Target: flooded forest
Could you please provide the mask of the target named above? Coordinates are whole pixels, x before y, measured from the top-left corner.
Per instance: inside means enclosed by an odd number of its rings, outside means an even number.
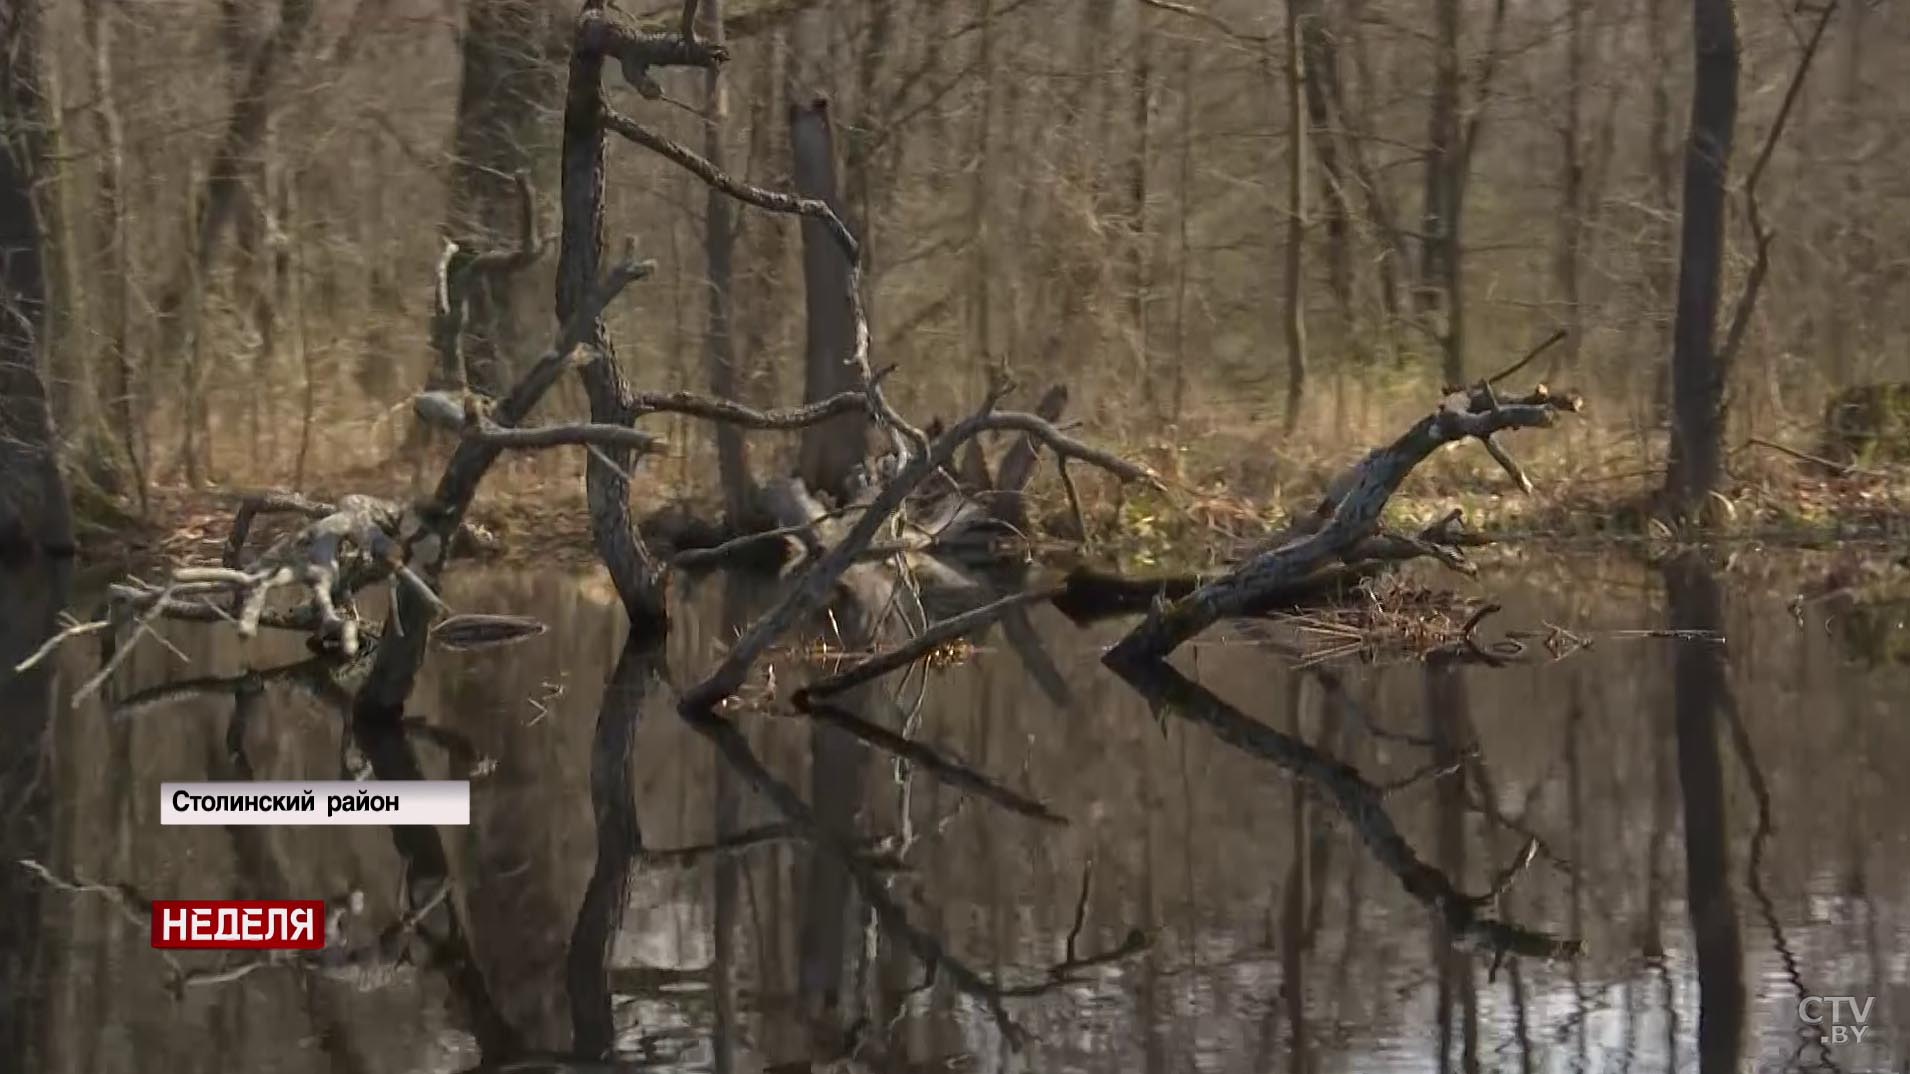
[[[1893,777],[1910,755],[1910,197],[1910,9],[1873,0],[0,0],[0,1072],[83,1074],[1222,1072],[1910,1071],[1910,842]],[[469,824],[168,824],[162,783],[466,782]],[[304,951],[159,948],[155,902],[323,899],[323,944]]]

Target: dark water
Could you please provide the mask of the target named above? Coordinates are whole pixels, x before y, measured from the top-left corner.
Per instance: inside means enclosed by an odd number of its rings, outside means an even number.
[[[1910,800],[1910,666],[1891,659],[1900,616],[1851,623],[1812,603],[1801,626],[1786,605],[1825,565],[1784,559],[1731,570],[1532,557],[1490,568],[1485,592],[1505,607],[1487,632],[1565,627],[1595,644],[1555,662],[1534,637],[1512,666],[1336,663],[1337,689],[1236,629],[1179,657],[1181,704],[1158,710],[1097,660],[1119,625],[1080,631],[1045,607],[1031,616],[1049,664],[991,632],[970,662],[886,683],[854,703],[873,721],[933,746],[1066,819],[1062,825],[1019,814],[833,729],[760,703],[735,709],[711,737],[676,716],[670,687],[693,681],[775,581],[709,579],[688,595],[662,655],[628,649],[605,586],[561,575],[459,572],[447,595],[458,610],[535,614],[552,630],[510,649],[433,655],[409,712],[422,723],[398,748],[437,779],[477,768],[470,828],[161,828],[159,783],[180,779],[339,779],[343,720],[335,698],[291,680],[248,681],[114,715],[139,690],[290,664],[306,655],[296,638],[240,643],[222,629],[179,627],[137,649],[104,694],[71,709],[65,698],[99,666],[97,653],[75,646],[53,672],[50,708],[22,681],[9,685],[8,859],[34,858],[64,880],[127,886],[144,898],[366,895],[354,928],[371,937],[399,920],[406,886],[450,876],[429,943],[403,944],[404,963],[329,974],[280,965],[217,982],[218,956],[187,951],[171,966],[109,895],[55,890],[6,861],[7,1068],[55,1073],[552,1070],[511,1060],[611,1041],[630,1069],[819,1070],[1235,1071],[1904,1070],[1910,1050],[1910,859],[1900,812]],[[1492,912],[1519,925],[1586,941],[1579,960],[1505,959],[1457,946],[1322,786],[1237,743],[1242,715],[1389,788],[1383,808],[1414,852],[1465,892],[1484,892],[1533,835],[1539,855]],[[1797,1017],[1802,996],[1872,998],[1863,1043],[1829,1044]],[[777,837],[725,856],[669,853],[789,819],[788,797],[836,843]],[[1028,1039],[1015,1050],[984,1000],[960,987],[964,970],[1016,993],[999,1002]],[[1725,644],[1628,635],[1667,627],[1722,631]],[[814,672],[784,653],[779,690]],[[919,954],[935,947],[945,958],[927,989]]]

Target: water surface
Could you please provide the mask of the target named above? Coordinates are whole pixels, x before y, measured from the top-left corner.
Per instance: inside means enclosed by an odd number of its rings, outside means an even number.
[[[115,712],[144,690],[289,665],[307,656],[298,638],[240,642],[226,630],[178,626],[136,650],[99,698],[66,704],[99,655],[75,646],[55,668],[37,779],[19,799],[35,820],[8,844],[64,879],[128,887],[147,898],[316,897],[363,891],[366,938],[399,922],[407,885],[448,872],[454,942],[409,945],[406,962],[346,976],[276,965],[218,982],[219,958],[189,951],[171,966],[111,896],[6,878],[17,993],[20,1069],[64,1073],[504,1070],[514,1057],[571,1052],[573,1039],[609,1039],[628,1070],[820,1070],[847,1051],[868,1071],[1903,1070],[1910,1054],[1910,871],[1903,825],[1910,665],[1890,659],[1903,627],[1888,615],[1855,631],[1827,604],[1788,605],[1825,563],[1774,558],[1749,570],[1532,555],[1489,567],[1484,586],[1437,578],[1504,605],[1484,633],[1534,632],[1510,665],[1337,661],[1325,677],[1268,648],[1262,627],[1232,627],[1175,659],[1184,677],[1247,718],[1359,770],[1415,853],[1466,892],[1484,892],[1532,836],[1538,856],[1491,912],[1518,925],[1586,942],[1581,959],[1505,959],[1458,947],[1322,790],[1174,706],[1154,707],[1097,659],[1121,624],[1079,630],[1047,607],[1030,615],[1040,652],[991,632],[962,664],[887,680],[851,706],[1057,813],[1063,825],[1020,814],[771,702],[728,710],[729,751],[675,715],[671,687],[695,681],[776,581],[710,578],[686,589],[663,653],[626,649],[620,613],[603,582],[559,574],[460,570],[447,595],[457,609],[536,615],[552,629],[510,649],[434,654],[412,699],[408,754],[433,778],[476,773],[469,829],[160,827],[162,780],[339,778],[379,747],[345,743],[339,698],[286,679],[249,678]],[[1873,997],[1864,1044],[1827,1044],[1796,1016],[1802,996]],[[855,853],[862,877],[788,827],[787,793]],[[1008,991],[1000,1006],[1028,1038],[1015,1048],[986,1002],[960,987],[959,967]],[[731,854],[672,853],[749,831],[776,836]],[[1542,650],[1549,624],[1593,643],[1558,660]],[[815,671],[794,652],[776,662],[778,694]],[[1720,631],[1724,644],[1636,635],[1669,628]],[[868,910],[869,878],[908,928]],[[925,979],[922,943],[943,948],[949,963]]]

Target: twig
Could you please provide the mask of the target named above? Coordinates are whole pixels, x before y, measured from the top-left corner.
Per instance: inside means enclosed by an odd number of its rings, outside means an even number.
[[[67,640],[92,634],[113,626],[113,619],[107,619],[85,622],[72,622],[45,642],[30,655],[15,666],[13,671],[17,674],[26,672],[48,656]]]
[[[813,701],[833,695],[878,678],[921,659],[943,644],[991,624],[1005,612],[1030,604],[1051,601],[1064,587],[1058,584],[1012,594],[980,607],[938,622],[912,639],[909,643],[869,657],[836,674],[809,684],[796,691],[793,700],[797,707],[806,710]]]
[[[1524,356],[1510,366],[1485,379],[1482,383],[1488,386],[1499,383],[1520,371],[1554,345],[1566,338],[1569,334],[1566,329],[1561,328],[1535,346]]]
[[[126,643],[118,647],[99,672],[84,683],[75,691],[71,704],[76,709],[116,671],[150,627],[151,621],[159,615],[166,606],[171,590],[169,586],[150,607],[135,619],[133,633]]]
[[[1826,0],[1795,67],[1778,112],[1746,180],[1745,189],[1748,223],[1754,242],[1754,259],[1735,307],[1723,343],[1718,352],[1718,364],[1728,372],[1740,350],[1770,265],[1770,251],[1776,237],[1764,224],[1757,194],[1758,184],[1792,112],[1826,31],[1838,8],[1838,0]]]
[[[811,217],[825,224],[852,264],[859,260],[860,244],[844,222],[826,202],[756,186],[732,177],[692,150],[643,126],[631,118],[606,107],[603,113],[605,127],[632,142],[655,152],[689,171],[714,189],[739,201],[773,212]]]
[[[641,454],[659,453],[667,447],[664,441],[650,434],[626,426],[596,423],[583,423],[530,427],[505,427],[480,414],[467,410],[461,397],[444,392],[434,391],[416,394],[413,399],[413,412],[423,422],[458,433],[466,438],[488,446],[519,449],[539,449],[555,447],[592,445],[629,448]]]
[[[1825,458],[1801,452],[1772,441],[1758,437],[1749,437],[1746,443],[1764,447],[1799,460],[1822,466],[1841,476],[1856,475],[1877,478],[1889,476],[1879,471],[1850,464],[1839,463]]]
[[[677,554],[669,561],[674,568],[689,569],[720,564],[735,556],[743,549],[757,544],[811,533],[818,522],[843,517],[861,510],[860,504],[824,513],[816,518],[734,538],[707,549],[691,549]]]

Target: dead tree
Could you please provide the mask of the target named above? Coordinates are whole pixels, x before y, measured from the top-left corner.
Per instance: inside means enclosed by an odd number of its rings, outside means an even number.
[[[1736,123],[1739,65],[1739,51],[1735,7],[1729,0],[1693,0],[1695,68],[1690,125],[1686,143],[1681,242],[1672,356],[1673,422],[1666,492],[1672,508],[1688,515],[1716,488],[1722,473],[1724,378],[1715,345],[1723,264],[1726,185]]]
[[[855,371],[842,360],[854,347],[850,292],[853,267],[823,221],[810,215],[801,222],[806,320],[804,364],[804,402],[813,403],[854,387]],[[801,440],[799,474],[811,490],[839,498],[846,494],[850,473],[867,457],[869,422],[865,412],[845,414],[805,429]],[[789,117],[795,188],[800,196],[824,203],[840,215],[833,123],[825,97],[790,106]]]
[[[739,399],[735,347],[734,258],[738,232],[731,198],[713,187],[707,191],[705,215],[705,257],[708,282],[705,358],[709,389],[718,398]],[[748,517],[754,512],[754,488],[746,445],[739,429],[721,424],[715,430],[720,485],[728,523],[734,528],[744,528]],[[719,70],[713,67],[704,74],[704,156],[716,169],[724,169],[724,126],[728,119],[729,93]],[[725,37],[723,0],[702,0],[702,33],[713,45],[722,46]]]
[[[1524,397],[1501,400],[1491,386],[1525,365],[1560,337],[1556,335],[1511,368],[1470,388],[1454,391],[1436,409],[1387,446],[1375,449],[1351,470],[1336,479],[1297,537],[1283,535],[1263,544],[1235,568],[1171,602],[1159,603],[1104,657],[1111,666],[1160,659],[1219,620],[1243,614],[1345,557],[1369,537],[1377,536],[1452,561],[1457,552],[1438,548],[1424,539],[1384,533],[1377,528],[1384,506],[1414,468],[1436,451],[1459,440],[1478,439],[1522,488],[1530,481],[1493,437],[1504,430],[1551,426],[1559,412],[1576,412],[1582,404],[1576,395],[1553,396],[1543,386]]]

